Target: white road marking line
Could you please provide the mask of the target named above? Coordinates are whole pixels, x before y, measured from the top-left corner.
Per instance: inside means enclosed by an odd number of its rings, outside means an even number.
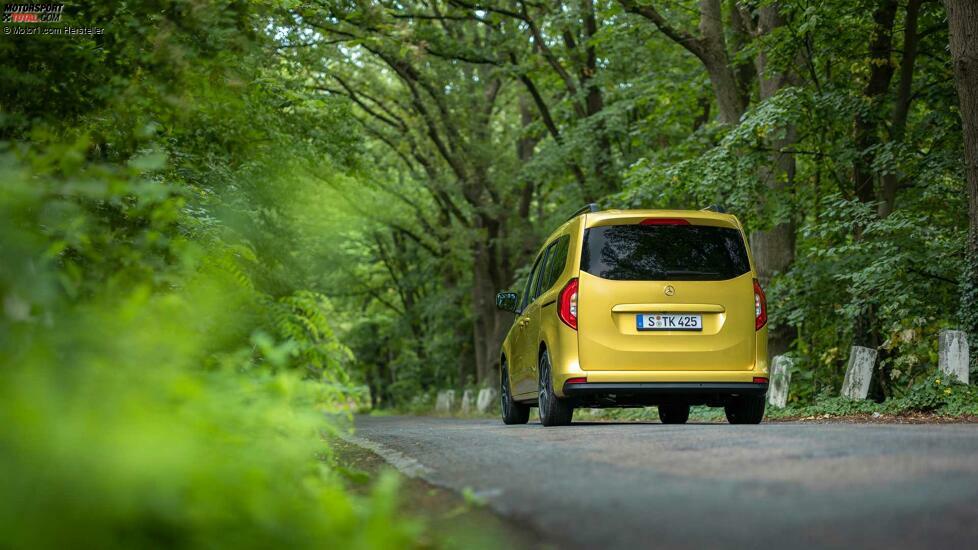
[[[435,480],[432,475],[435,470],[424,465],[415,459],[375,441],[340,432],[336,435],[347,442],[369,450],[378,455],[404,475],[413,479],[420,479],[435,486],[458,493],[459,491],[447,484]],[[490,488],[472,491],[473,497],[486,502],[496,500],[503,494],[503,490],[499,488]]]
[[[381,457],[403,474],[411,478],[421,478],[427,480],[433,474],[434,470],[422,464],[417,460],[377,442],[348,434],[340,433],[339,436],[344,440],[350,443],[369,450]]]
[[[472,492],[473,496],[479,499],[486,500],[490,500],[502,496],[503,492],[502,488],[491,488]]]

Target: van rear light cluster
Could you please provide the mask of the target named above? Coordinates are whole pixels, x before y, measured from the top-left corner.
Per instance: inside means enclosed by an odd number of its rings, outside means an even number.
[[[759,330],[767,323],[767,313],[766,298],[757,278],[753,279],[755,311],[755,330]]]
[[[578,324],[577,313],[578,315],[578,293],[579,283],[577,277],[570,280],[560,292],[558,298],[558,303],[557,314],[561,321],[571,328],[577,330]]]

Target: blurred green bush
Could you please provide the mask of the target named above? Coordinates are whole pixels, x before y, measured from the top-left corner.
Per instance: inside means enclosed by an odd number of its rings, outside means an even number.
[[[182,198],[160,189],[142,170],[82,163],[69,169],[49,170],[74,150],[60,147],[14,151],[9,146],[0,159],[0,300],[0,356],[4,357],[0,386],[0,485],[0,527],[10,547],[132,547],[136,546],[247,547],[277,546],[374,548],[411,545],[418,527],[394,518],[396,488],[391,478],[379,482],[370,498],[351,497],[333,470],[322,432],[330,429],[323,412],[347,409],[356,395],[341,369],[345,350],[330,333],[322,297],[304,289],[277,299],[257,289],[246,265],[259,259],[243,245],[179,235],[189,222],[179,208]],[[125,221],[117,225],[108,209]]]
[[[324,413],[347,413],[366,398],[347,375],[351,352],[334,337],[319,275],[323,270],[314,223],[331,214],[317,193],[324,180],[311,177],[352,171],[354,150],[343,111],[330,102],[294,96],[295,80],[273,54],[274,46],[264,32],[278,5],[168,0],[162,2],[70,3],[65,23],[104,27],[104,36],[71,38],[40,36],[0,42],[0,340],[0,526],[4,547],[309,547],[388,548],[414,545],[419,525],[397,518],[395,478],[379,479],[369,497],[353,496],[345,490],[323,436],[332,429]]]

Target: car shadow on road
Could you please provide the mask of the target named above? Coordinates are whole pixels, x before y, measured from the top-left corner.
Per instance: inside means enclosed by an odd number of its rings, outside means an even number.
[[[660,422],[650,421],[575,421],[569,425],[560,427],[566,428],[594,426],[612,426],[631,425],[640,426],[645,425],[668,426],[711,426],[720,425],[726,423],[702,422],[688,422],[684,424],[665,424]],[[531,423],[530,425],[543,426],[537,422]]]

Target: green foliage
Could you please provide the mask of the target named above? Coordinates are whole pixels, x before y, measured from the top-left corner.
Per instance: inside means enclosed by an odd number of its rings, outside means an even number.
[[[970,375],[973,379],[978,380],[978,345],[974,344],[978,341],[978,254],[968,253],[965,258],[964,275],[960,280],[961,306],[959,310],[959,316],[960,326],[968,332],[968,341],[972,349],[971,360]]]
[[[802,372],[815,376],[821,371],[820,384],[837,387],[841,382],[853,329],[865,308],[873,306],[882,335],[880,344],[881,356],[879,375],[884,376],[894,395],[909,387],[936,364],[937,332],[942,328],[953,327],[958,295],[955,282],[962,268],[959,253],[964,237],[959,229],[934,226],[933,216],[908,210],[895,212],[884,219],[877,218],[870,206],[836,196],[824,198],[824,215],[802,227],[799,241],[801,253],[791,271],[769,288],[773,322],[798,326],[802,341],[798,343]],[[800,395],[810,397],[819,391],[818,384],[799,386]],[[863,237],[856,241],[850,236],[860,227]]]
[[[767,416],[772,419],[785,418],[858,415],[862,414],[905,415],[916,413],[930,413],[940,416],[978,416],[978,391],[972,386],[958,383],[939,376],[930,375],[916,384],[903,396],[880,403],[867,400],[851,400],[841,397],[823,397],[815,400],[809,404],[793,404],[783,409],[769,408]]]
[[[130,218],[143,211],[148,223],[135,223],[144,231],[153,231],[153,219],[166,219],[167,199],[149,203],[130,191],[140,185],[117,172],[89,167],[55,179],[30,170],[8,156],[2,166],[6,183],[2,202],[5,268],[0,276],[6,315],[0,319],[0,348],[8,359],[0,392],[0,418],[6,427],[0,441],[5,492],[0,521],[14,546],[49,547],[76,544],[110,547],[141,545],[266,547],[270,545],[380,547],[408,545],[418,533],[417,526],[393,519],[395,497],[390,480],[380,483],[370,499],[349,497],[333,471],[320,432],[329,428],[322,413],[344,403],[350,394],[342,368],[348,353],[331,334],[321,297],[304,290],[274,302],[260,293],[240,263],[252,256],[217,240],[206,244],[186,242],[158,251],[158,241],[137,237],[119,241],[100,241],[97,249],[86,235],[104,219],[81,208],[71,224],[23,223],[34,213],[57,207],[57,200],[85,204],[87,187],[115,189]],[[119,268],[98,285],[92,279],[108,263]],[[60,518],[58,530],[43,527],[51,516]],[[59,188],[58,200],[44,190]],[[84,228],[81,237],[65,228]],[[57,261],[70,249],[69,261]],[[98,181],[92,173],[109,174]]]
[[[898,4],[892,28],[880,28],[879,1],[721,2],[721,21],[702,21],[701,2],[682,1],[650,4],[674,30],[707,42],[701,23],[720,23],[736,89],[709,72],[688,41],[676,41],[646,17],[625,11],[622,2],[606,1],[561,6],[494,1],[481,4],[377,1],[306,6],[282,25],[283,56],[302,71],[312,89],[301,95],[314,101],[341,97],[349,106],[363,143],[362,178],[337,185],[335,196],[352,216],[329,232],[339,244],[330,257],[330,300],[342,320],[337,332],[354,353],[354,367],[371,386],[374,405],[410,407],[415,395],[494,380],[492,369],[474,372],[473,365],[493,360],[510,319],[487,308],[494,291],[517,288],[540,240],[582,202],[596,200],[604,207],[692,208],[718,203],[739,217],[749,233],[787,227],[779,252],[784,264],[765,255],[761,278],[767,289],[771,332],[796,359],[796,398],[808,402],[841,383],[848,348],[856,341],[881,352],[875,397],[899,398],[924,378],[933,364],[938,330],[952,326],[974,331],[973,262],[963,254],[968,222],[964,198],[961,128],[947,49],[946,14],[939,3],[921,3],[916,36],[906,36],[909,4]],[[718,117],[717,92],[736,92],[743,111]],[[887,59],[867,54],[867,37],[892,36]],[[899,69],[915,48],[911,81]],[[894,71],[880,82],[883,67]]]
[[[351,358],[349,350],[337,341],[327,318],[328,302],[324,295],[308,291],[300,291],[295,294],[281,298],[274,306],[272,316],[278,334],[292,344],[291,353],[296,363],[306,370],[311,377],[318,378],[327,375],[334,379],[349,381],[349,375],[345,367]]]
[[[351,354],[332,330],[330,301],[323,295],[322,247],[316,247],[315,221],[332,215],[326,204],[312,200],[315,173],[340,178],[357,156],[342,106],[295,96],[296,82],[274,55],[270,36],[264,36],[270,5],[177,2],[66,6],[67,17],[108,29],[104,38],[39,37],[2,43],[0,136],[0,355],[4,356],[0,395],[0,464],[3,486],[0,525],[14,547],[95,546],[261,547],[276,546],[380,548],[412,546],[421,526],[397,517],[396,479],[381,478],[367,497],[349,495],[322,435],[337,429],[323,413],[347,414],[365,398],[350,370]]]
[[[57,547],[67,545],[122,547],[157,545],[192,547],[342,546],[374,548],[409,545],[418,528],[393,519],[394,486],[381,482],[370,499],[350,497],[330,467],[325,446],[319,432],[326,428],[321,411],[336,401],[338,392],[288,373],[255,372],[244,375],[229,369],[204,371],[183,366],[203,343],[188,331],[181,331],[173,308],[195,316],[204,313],[199,308],[148,301],[123,305],[141,310],[129,324],[121,310],[100,308],[69,322],[59,321],[59,333],[34,342],[35,349],[20,357],[16,369],[8,369],[2,392],[0,416],[6,427],[1,438],[5,504],[0,509],[0,521],[11,545],[22,547]],[[95,351],[89,339],[115,338],[118,344]],[[58,529],[44,528],[52,516],[58,518]],[[176,346],[183,349],[160,355],[159,350]],[[81,328],[101,325],[97,335]],[[62,363],[51,364],[53,351]],[[158,302],[173,302],[173,295]]]

